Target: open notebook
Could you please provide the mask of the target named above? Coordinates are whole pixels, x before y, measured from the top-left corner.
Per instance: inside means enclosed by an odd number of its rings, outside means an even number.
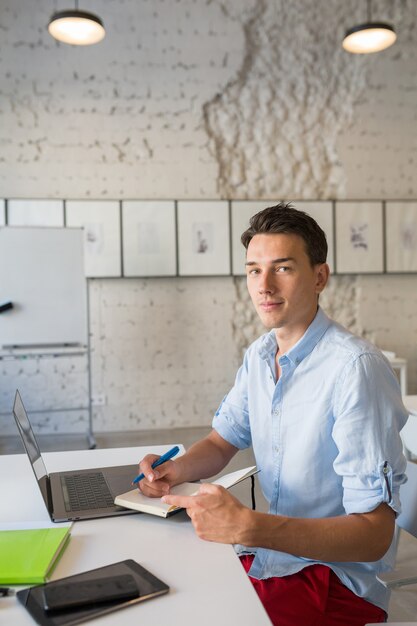
[[[116,505],[166,518],[173,513],[179,511],[179,507],[174,506],[164,503],[158,498],[151,498],[144,495],[136,488],[135,489],[117,496],[114,501]],[[256,466],[252,466],[222,476],[214,481],[209,481],[213,484],[222,486],[225,488],[229,488],[258,472]],[[186,482],[171,488],[170,493],[174,495],[183,495],[192,496],[198,493],[201,483],[190,483]]]

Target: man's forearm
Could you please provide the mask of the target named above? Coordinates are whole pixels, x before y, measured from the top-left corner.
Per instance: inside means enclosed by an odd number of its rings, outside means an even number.
[[[382,504],[372,512],[364,514],[354,514],[330,518],[310,519],[291,518],[260,513],[245,509],[235,542],[251,547],[261,547],[284,552],[307,558],[324,561],[374,561],[380,559],[388,549],[392,540],[394,525],[394,513],[388,505]]]
[[[194,444],[190,447],[186,454],[178,458],[176,462],[180,467],[180,482],[192,481],[211,477],[221,471],[227,464],[238,450],[219,436],[216,431],[212,431],[208,436]]]

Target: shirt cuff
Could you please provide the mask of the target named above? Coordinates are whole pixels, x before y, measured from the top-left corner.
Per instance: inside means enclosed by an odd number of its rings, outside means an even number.
[[[239,424],[234,421],[230,416],[223,414],[216,414],[212,422],[213,429],[217,431],[219,435],[229,443],[239,449],[247,449],[251,444],[251,438],[247,431]]]
[[[373,511],[382,503],[387,503],[394,511],[398,515],[401,511],[399,492],[399,487],[406,479],[404,474],[397,475],[394,481],[392,467],[385,461],[378,466],[374,472],[370,472],[362,475],[358,474],[343,477],[343,485],[344,491],[343,502],[345,510],[347,514],[356,513],[367,513]]]

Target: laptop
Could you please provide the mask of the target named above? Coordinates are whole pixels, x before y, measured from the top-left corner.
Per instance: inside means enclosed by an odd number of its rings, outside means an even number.
[[[125,492],[132,488],[132,480],[137,473],[137,465],[114,466],[110,467],[59,472],[48,474],[36,439],[20,395],[17,389],[14,403],[13,412],[17,427],[33,470],[44,501],[52,522],[75,521],[96,518],[131,514],[135,512],[115,505],[114,500],[117,495]]]

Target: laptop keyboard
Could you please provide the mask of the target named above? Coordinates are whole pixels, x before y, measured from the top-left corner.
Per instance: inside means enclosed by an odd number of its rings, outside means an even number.
[[[66,511],[76,511],[102,508],[102,509],[114,507],[114,499],[106,483],[103,473],[99,472],[90,473],[76,474],[69,476],[61,476],[61,483],[63,490]]]

